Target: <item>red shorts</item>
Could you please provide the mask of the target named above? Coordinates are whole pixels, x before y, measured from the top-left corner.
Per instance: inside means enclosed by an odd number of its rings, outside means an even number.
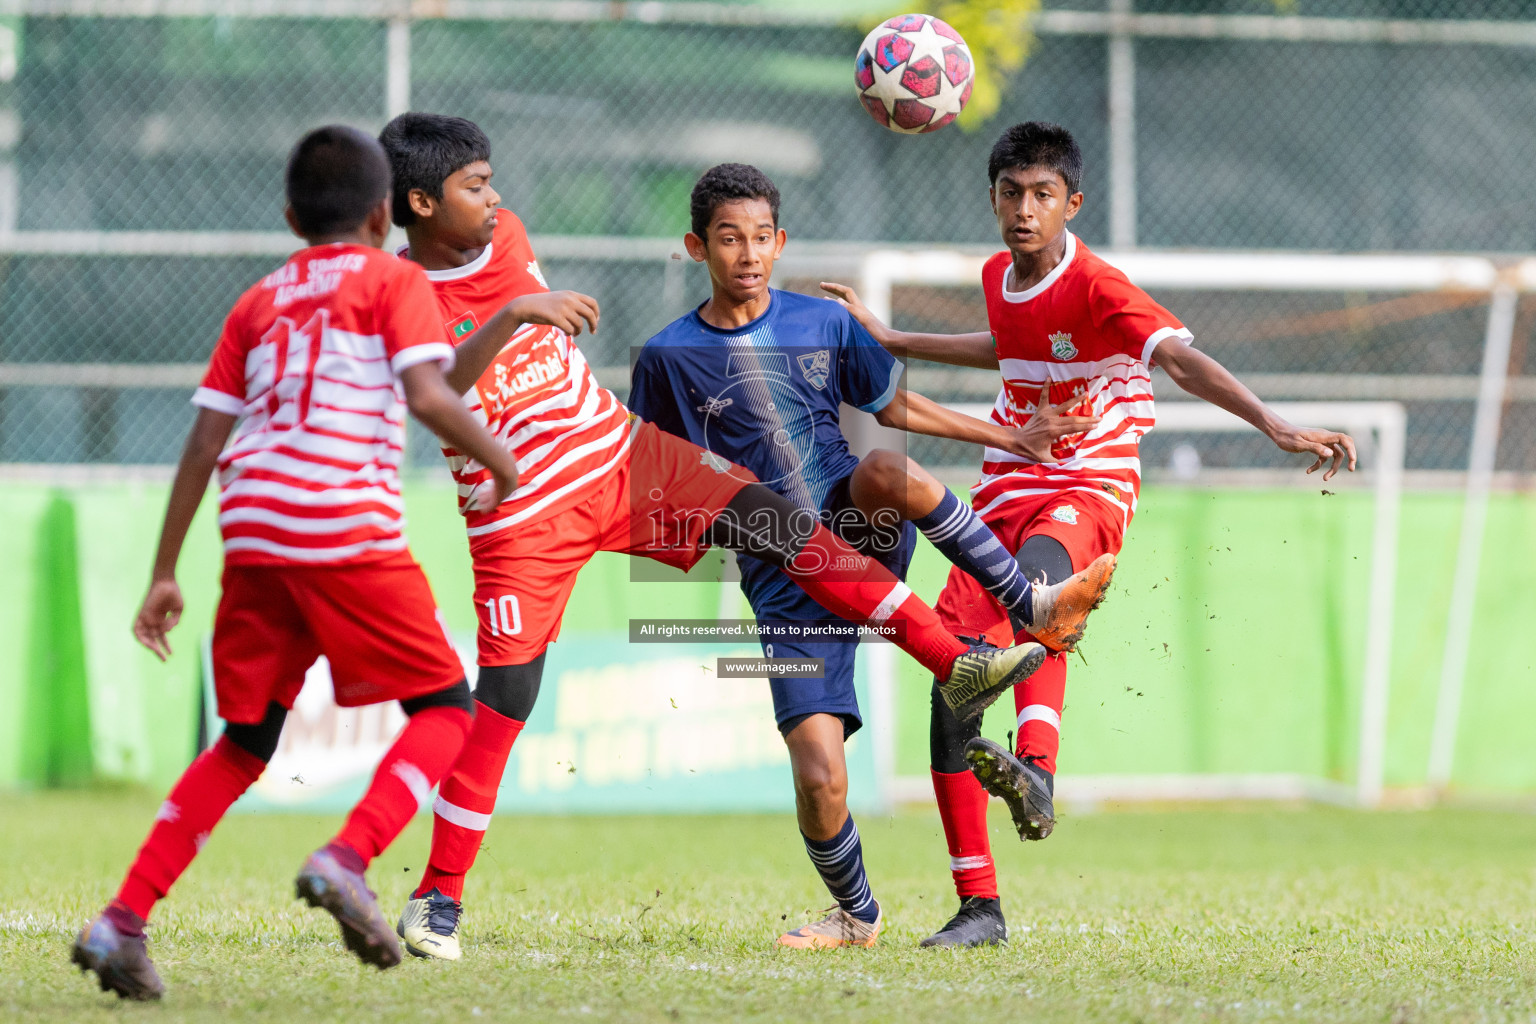
[[[1088,492],[1072,491],[1020,498],[996,507],[983,520],[1010,553],[1017,553],[1029,536],[1048,535],[1062,544],[1070,556],[1074,573],[1083,569],[1101,554],[1120,552],[1124,533],[1124,511]],[[1012,645],[1014,636],[1006,610],[980,583],[957,567],[952,568],[935,609],[946,628],[957,634],[978,635],[998,646]]]
[[[259,723],[273,700],[291,709],[310,666],[323,654],[329,661],[336,703],[346,707],[417,697],[446,688],[464,679],[464,669],[452,646],[425,575],[409,553],[403,552],[384,561],[351,566],[225,566],[212,643],[212,660],[219,715],[228,722]]]
[[[713,521],[742,488],[757,480],[749,471],[648,423],[641,423],[625,462],[612,474],[595,485],[587,501],[552,516],[469,538],[475,578],[478,662],[483,666],[524,664],[537,658],[558,636],[564,610],[579,571],[598,550],[643,555],[686,571],[698,563],[710,546],[704,537]]]

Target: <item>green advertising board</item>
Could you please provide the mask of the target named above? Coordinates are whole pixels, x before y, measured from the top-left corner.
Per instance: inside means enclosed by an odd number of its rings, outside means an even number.
[[[1148,487],[1129,535],[1110,600],[1096,615],[1082,658],[1073,657],[1063,721],[1062,777],[1288,772],[1347,783],[1353,770],[1372,517],[1370,492]],[[166,789],[195,754],[202,701],[198,640],[212,625],[221,557],[213,510],[206,506],[193,525],[179,575],[188,604],[165,665],[134,643],[128,626],[142,596],[167,491],[160,481],[12,482],[0,489],[0,557],[6,581],[0,600],[0,786],[66,785],[99,778]],[[581,572],[549,661],[546,685],[501,794],[510,808],[593,809],[620,791],[624,807],[786,807],[790,794],[785,766],[731,761],[719,780],[683,768],[658,797],[633,778],[642,736],[647,759],[681,741],[668,727],[670,703],[643,727],[604,719],[606,696],[578,715],[570,694],[622,692],[630,679],[665,679],[680,723],[717,714],[678,696],[691,671],[685,648],[625,642],[630,619],[654,616],[703,619],[748,614],[733,585],[689,578],[639,580],[626,557],[601,553]],[[1527,625],[1536,613],[1536,493],[1503,493],[1490,502],[1453,788],[1496,797],[1536,792],[1529,723],[1536,715],[1536,640]],[[1424,787],[1461,501],[1456,492],[1421,492],[1403,496],[1385,757],[1388,787]],[[926,778],[928,678],[910,659],[897,654],[890,689],[863,681],[866,726],[851,749],[902,795],[920,791]],[[467,546],[449,486],[436,477],[406,484],[412,548],[428,575],[450,629],[468,645],[476,624]],[[744,696],[730,716],[758,730],[731,744],[782,758],[761,679],[730,682]],[[923,597],[935,598],[948,567],[929,546],[920,545],[909,583]],[[355,727],[383,743],[399,725],[382,714]],[[988,734],[1001,740],[1012,725],[1011,706],[988,715]],[[872,799],[871,775],[855,775],[854,798]],[[731,651],[711,645],[698,666]],[[324,765],[305,776],[317,786]]]
[[[711,644],[630,644],[626,634],[597,634],[557,643],[549,650],[539,701],[514,746],[498,796],[497,811],[523,813],[765,811],[793,810],[795,801],[786,748],[776,728],[766,680],[718,678],[718,658],[758,656],[756,648]],[[268,770],[237,807],[244,810],[343,811],[358,800],[380,757],[406,720],[395,704],[339,710],[330,699],[328,672],[323,660],[311,671]],[[881,798],[871,733],[856,733],[847,744],[851,803],[857,810],[877,807]],[[223,726],[216,714],[205,638],[203,694],[208,738],[216,738]],[[855,683],[862,708],[870,707],[869,657],[861,657]],[[473,679],[473,636],[456,641]]]

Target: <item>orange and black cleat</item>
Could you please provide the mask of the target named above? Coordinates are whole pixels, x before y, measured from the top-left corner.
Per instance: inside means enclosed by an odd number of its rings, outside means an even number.
[[[1104,554],[1093,560],[1089,566],[1058,584],[1034,584],[1031,598],[1032,618],[1023,628],[1038,642],[1055,651],[1072,652],[1080,640],[1089,614],[1101,604],[1113,576],[1116,560],[1114,554]]]

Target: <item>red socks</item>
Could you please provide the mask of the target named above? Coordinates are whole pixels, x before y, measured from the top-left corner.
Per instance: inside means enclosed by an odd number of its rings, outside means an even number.
[[[365,866],[389,845],[419,809],[425,806],[433,788],[449,771],[463,748],[473,720],[470,714],[458,708],[434,707],[415,713],[380,763],[368,790],[333,841],[354,849]]]
[[[152,828],[129,871],[115,902],[145,920],[156,902],[161,899],[190,864],[212,830],[234,802],[259,778],[266,764],[222,735],[214,746],[200,754],[185,771],[160,808]]]
[[[969,896],[996,897],[998,893],[995,867],[991,855],[986,814],[989,796],[969,771],[950,774],[931,771],[933,785],[951,859],[951,870],[957,893],[963,899]],[[1059,731],[1067,668],[1067,654],[1053,652],[1037,671],[1013,689],[1017,714],[1016,753],[1018,757],[1037,756],[1036,766],[1054,775],[1060,739]]]
[[[963,899],[970,896],[997,898],[998,892],[995,866],[991,855],[986,815],[989,796],[970,771],[948,774],[931,770],[936,799],[950,855],[950,867],[957,893]]]
[[[1063,705],[1067,668],[1067,654],[1056,652],[1047,657],[1042,667],[1013,689],[1017,716],[1016,753],[1021,759],[1030,755],[1038,756],[1036,766],[1054,775],[1060,740],[1060,716]]]
[[[199,755],[182,775],[157,813],[155,821],[108,913],[132,928],[134,915],[142,922],[192,861],[210,833],[232,805],[260,776],[267,764],[223,736],[208,750]],[[370,788],[335,840],[357,854],[365,865],[400,832],[458,756],[471,725],[471,716],[456,708],[432,708],[415,714],[381,763]]]
[[[825,527],[819,526],[785,572],[810,596],[834,614],[853,622],[895,627],[890,639],[940,679],[948,680],[954,660],[969,649],[944,628],[935,612],[881,564],[859,554]]]
[[[434,824],[431,851],[425,873],[412,898],[418,898],[434,888],[453,900],[461,900],[465,876],[473,865],[490,822],[510,751],[525,723],[499,714],[477,701],[474,725],[463,751],[448,776],[442,782],[434,807]]]

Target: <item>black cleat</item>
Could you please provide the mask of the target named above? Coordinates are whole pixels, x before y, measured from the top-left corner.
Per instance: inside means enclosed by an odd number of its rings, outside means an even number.
[[[295,882],[296,895],[310,906],[323,908],[338,921],[345,945],[364,962],[382,970],[398,965],[402,959],[399,943],[379,908],[375,895],[367,886],[363,875],[349,870],[340,864],[330,852],[322,848],[311,855],[302,868]]]
[[[948,679],[939,685],[939,691],[944,701],[962,724],[978,718],[1001,694],[1028,677],[1042,665],[1048,651],[1038,643],[1026,642],[1007,648],[1000,648],[972,638],[960,637],[972,644],[970,650],[956,659]]]
[[[962,899],[958,911],[942,929],[920,941],[920,947],[974,947],[988,945],[1007,945],[1007,928],[1000,904],[1000,899],[971,896]]]
[[[83,929],[73,944],[71,959],[83,971],[95,971],[102,991],[114,991],[120,998],[141,1001],[159,1000],[164,992],[164,987],[147,953],[146,938],[142,935],[124,935],[104,916],[98,916]]]
[[[972,772],[989,794],[1002,798],[1007,804],[1021,840],[1033,841],[1047,839],[1055,825],[1053,798],[1054,781],[1051,774],[1035,767],[1031,758],[1026,762],[1016,757],[1003,746],[983,737],[977,737],[968,741],[964,749],[964,757]]]

